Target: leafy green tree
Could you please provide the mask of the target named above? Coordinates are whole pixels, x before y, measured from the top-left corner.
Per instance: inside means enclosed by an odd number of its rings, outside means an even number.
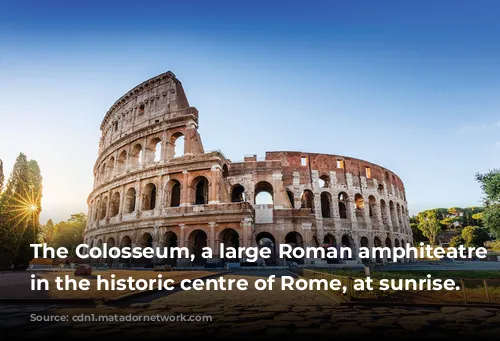
[[[41,239],[43,242],[48,244],[52,242],[54,234],[54,230],[55,226],[52,220],[53,219],[49,219],[45,225],[41,226],[41,234],[40,232]]]
[[[414,241],[416,243],[422,242],[427,240],[423,235],[421,230],[418,227],[418,220],[416,216],[411,216],[410,219],[410,228],[411,228]]]
[[[7,268],[22,269],[26,268],[33,257],[33,252],[29,245],[37,241],[39,226],[39,215],[41,210],[40,205],[42,193],[42,179],[40,169],[36,161],[32,160],[28,160],[25,154],[20,153],[16,160],[11,174],[3,192],[0,197],[0,268],[7,269]]]
[[[454,236],[450,241],[449,246],[452,247],[457,247],[461,245],[465,245],[465,242],[461,236]]]
[[[485,229],[473,226],[467,226],[462,230],[462,234],[461,238],[464,240],[464,245],[468,247],[472,247],[483,246],[485,242],[490,240],[490,237]]]
[[[442,231],[441,226],[438,219],[436,211],[432,210],[421,212],[417,215],[418,221],[418,227],[422,232],[423,236],[425,236],[429,241],[431,245],[435,245],[438,237]]]
[[[483,199],[485,206],[482,216],[484,225],[488,230],[497,236],[500,234],[500,169],[493,169],[484,174],[476,173],[476,180],[479,182],[484,195]]]
[[[72,214],[70,219],[66,221],[60,222],[54,225],[54,232],[52,241],[49,244],[54,247],[65,247],[70,251],[72,256],[74,255],[74,251],[77,245],[83,243],[83,233],[87,223],[87,216],[83,213],[79,213],[77,214]]]

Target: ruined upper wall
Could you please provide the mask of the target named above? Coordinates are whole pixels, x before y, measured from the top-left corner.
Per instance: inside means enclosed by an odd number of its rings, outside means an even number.
[[[182,116],[191,115],[196,122],[199,114],[196,109],[189,107],[188,101],[181,83],[172,72],[169,71],[148,80],[140,84],[129,91],[114,103],[106,114],[101,124],[101,138],[99,148],[100,151],[108,146],[115,141],[135,131],[167,119],[174,119]]]

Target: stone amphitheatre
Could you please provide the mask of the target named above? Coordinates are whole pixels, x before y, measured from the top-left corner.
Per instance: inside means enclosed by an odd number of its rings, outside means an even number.
[[[140,84],[118,99],[109,110],[102,121],[98,155],[94,168],[94,187],[88,198],[89,217],[83,240],[86,244],[100,247],[105,243],[110,247],[162,247],[188,247],[195,256],[194,261],[187,259],[162,259],[163,263],[175,266],[218,266],[228,261],[219,257],[219,243],[235,247],[266,246],[274,250],[284,243],[299,246],[350,247],[354,250],[362,246],[382,246],[395,247],[408,243],[413,244],[404,185],[400,178],[388,169],[366,161],[345,156],[294,151],[268,151],[262,159],[254,155],[245,155],[243,161],[231,161],[220,151],[205,151],[198,131],[199,111],[190,105],[180,82],[172,72],[166,72]],[[102,259],[99,261],[115,266],[151,266],[151,260],[122,260]],[[304,258],[294,260],[300,264],[325,264],[334,260]],[[215,253],[212,259],[201,258],[201,248],[210,246]],[[287,261],[275,255],[266,260],[268,265],[282,265]],[[352,260],[335,260],[343,262],[356,262],[356,251]],[[377,259],[379,263],[387,259]]]

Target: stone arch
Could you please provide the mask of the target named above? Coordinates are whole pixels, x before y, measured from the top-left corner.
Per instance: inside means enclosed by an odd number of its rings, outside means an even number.
[[[377,210],[377,202],[374,196],[372,195],[370,195],[368,199],[369,207],[369,217],[370,217],[372,221],[376,221],[378,211]]]
[[[223,243],[225,247],[233,247],[237,249],[240,245],[238,232],[235,229],[231,228],[225,228],[220,232],[218,237],[219,243]],[[236,258],[230,258],[226,256],[224,259],[225,261],[232,260],[236,261],[240,259]]]
[[[341,238],[341,247],[347,247],[351,249],[352,250],[351,255],[353,256],[348,258],[349,260],[354,258],[354,255],[356,250],[356,246],[354,240],[350,235],[346,234],[343,234]]]
[[[233,186],[231,192],[231,202],[244,202],[245,200],[245,190],[243,186],[239,184],[237,184]]]
[[[136,191],[134,187],[132,187],[128,189],[125,196],[125,203],[124,212],[127,213],[131,213],[135,211],[136,209]]]
[[[195,205],[201,205],[208,204],[209,194],[208,196],[209,190],[209,182],[205,176],[199,176],[194,178],[191,182],[190,190],[191,194],[191,202]]]
[[[122,249],[126,247],[131,247],[132,245],[132,240],[130,236],[126,235],[121,238],[119,247]],[[125,258],[121,257],[120,259],[120,263],[130,264],[131,262],[131,258]]]
[[[170,257],[170,249],[178,246],[178,238],[175,232],[171,231],[168,231],[162,236],[161,243],[163,247],[167,248],[168,256],[167,258],[162,259],[162,263],[166,264],[172,267],[177,265],[177,258],[175,257]]]
[[[384,188],[383,184],[378,184],[378,186],[377,191],[380,196],[384,195]]]
[[[144,232],[138,241],[138,246],[142,247],[143,248],[149,247],[153,247],[153,236],[148,232]],[[145,266],[145,267],[149,267],[154,263],[154,259],[150,258],[142,257],[143,258],[136,260],[139,262]]]
[[[181,185],[179,181],[175,179],[171,179],[167,184],[167,188],[166,192],[167,198],[166,197],[167,207],[179,207],[181,202]]]
[[[229,173],[228,168],[226,164],[224,164],[222,168],[222,176],[224,179],[228,177]]]
[[[108,162],[107,176],[108,178],[112,178],[114,175],[114,168],[115,160],[114,156],[111,156]]]
[[[396,211],[395,206],[392,200],[390,200],[389,203],[389,209],[391,218],[391,222],[393,227],[393,232],[397,232],[398,228],[397,218],[396,215]]]
[[[255,240],[259,249],[265,247],[269,248],[271,250],[271,254],[269,258],[265,259],[264,258],[265,263],[269,265],[273,265],[276,264],[276,259],[277,255],[276,248],[277,247],[276,243],[276,239],[272,233],[266,232],[261,232],[256,235]]]
[[[148,151],[149,155],[149,161],[150,163],[154,162],[158,162],[161,161],[162,147],[162,142],[160,138],[159,137],[155,137],[150,140],[149,145]]]
[[[113,237],[109,237],[106,242],[108,249],[109,249],[116,246],[116,243],[114,238]],[[110,257],[109,258],[105,258],[105,262],[110,266],[114,263],[114,259]]]
[[[180,157],[184,156],[185,152],[185,139],[184,135],[180,132],[175,132],[170,138],[170,143],[172,147],[172,157]]]
[[[269,182],[265,181],[259,181],[255,186],[254,192],[255,194],[255,204],[259,205],[262,204],[273,204],[274,202],[274,191],[273,187]]]
[[[138,144],[135,144],[133,148],[130,156],[130,163],[131,167],[135,168],[139,167],[142,163],[143,153],[143,149],[141,144],[137,143]]]
[[[327,175],[321,175],[319,178],[319,187],[322,188],[329,188],[330,186],[330,177]]]
[[[157,193],[156,185],[152,183],[148,183],[144,188],[142,198],[142,210],[144,211],[151,210],[155,209],[156,205],[156,201]]]
[[[101,220],[106,218],[107,217],[107,213],[108,197],[106,196],[105,195],[101,202],[99,213],[100,213],[99,218]]]
[[[362,238],[361,236],[360,242],[360,246],[363,247],[367,247],[368,249],[369,245],[369,241],[367,237],[363,236]]]
[[[343,192],[340,192],[338,196],[338,201],[339,215],[341,219],[348,219],[348,197],[347,193]]]
[[[375,236],[377,237],[374,237],[374,247],[382,247],[382,243],[379,237]],[[383,263],[383,259],[379,256],[381,256],[379,252],[376,253],[376,257],[375,259],[376,263]]]
[[[312,191],[307,189],[303,191],[301,198],[301,208],[306,208],[311,209],[311,212],[314,213],[314,195]]]
[[[356,211],[356,216],[359,217],[363,217],[364,215],[364,199],[362,195],[358,193],[356,193],[354,198]]]
[[[325,218],[330,218],[332,217],[331,210],[331,206],[332,198],[330,193],[325,191],[323,191],[320,196],[321,202],[321,207],[322,217]]]
[[[118,215],[120,206],[120,194],[117,190],[112,196],[110,208],[110,217],[114,217]]]
[[[303,238],[300,233],[296,232],[297,231],[293,231],[286,234],[285,239],[285,243],[290,245],[293,249],[297,247],[302,248],[303,246]],[[295,262],[299,264],[303,264],[305,259],[301,258],[286,258],[290,261],[291,261]]]
[[[389,218],[387,214],[387,207],[385,202],[382,198],[380,201],[381,214],[382,216],[382,221],[384,225],[388,225],[389,223]]]
[[[196,229],[190,233],[187,243],[190,250],[190,253],[195,255],[193,262],[193,265],[198,266],[204,266],[207,260],[202,257],[203,248],[207,246],[207,236],[206,232],[200,229]]]
[[[332,247],[336,248],[337,246],[336,239],[334,235],[330,233],[328,233],[324,235],[323,240],[323,247],[326,248]],[[338,260],[333,258],[326,258],[327,264],[331,264],[338,263]]]
[[[127,152],[124,150],[122,150],[119,154],[117,162],[117,170],[116,170],[118,174],[125,172],[126,170]]]

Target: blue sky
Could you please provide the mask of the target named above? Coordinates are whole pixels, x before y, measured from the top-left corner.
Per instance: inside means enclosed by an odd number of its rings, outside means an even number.
[[[86,211],[86,200],[93,183],[92,169],[97,153],[101,121],[109,107],[124,93],[146,79],[170,69],[181,80],[191,105],[200,111],[200,131],[206,149],[221,149],[227,157],[237,161],[247,154],[264,155],[266,150],[298,150],[346,155],[364,159],[385,166],[398,174],[405,182],[410,213],[433,207],[468,206],[480,204],[481,193],[473,174],[500,166],[500,28],[498,17],[500,3],[492,1],[343,1],[259,1],[245,2],[201,1],[91,1],[72,3],[65,1],[0,1],[0,155],[8,175],[18,153],[23,152],[40,163],[44,180],[42,222],[50,217],[57,221],[67,219],[71,213]]]

